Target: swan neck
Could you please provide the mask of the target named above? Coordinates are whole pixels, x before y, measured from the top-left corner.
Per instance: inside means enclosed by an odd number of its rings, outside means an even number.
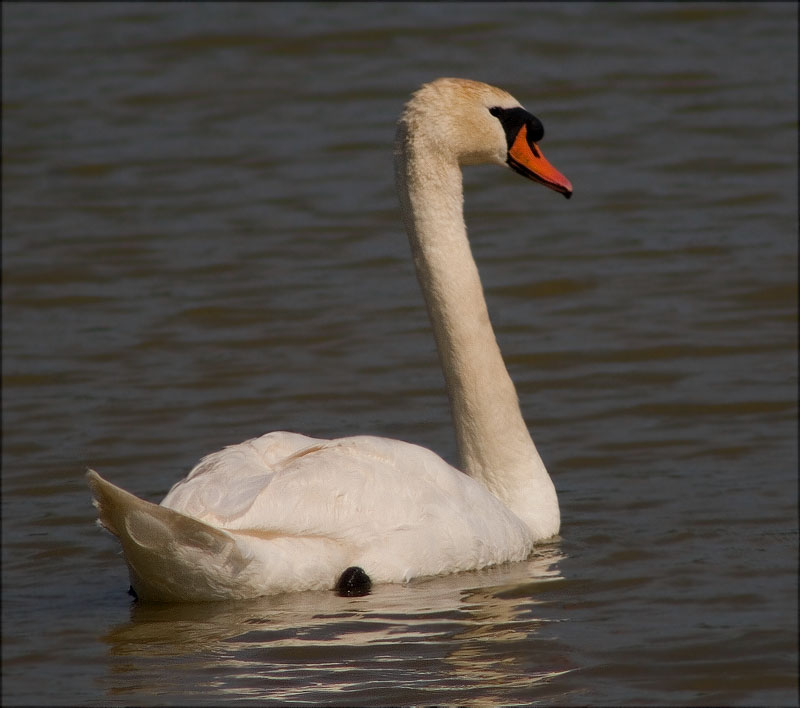
[[[539,494],[544,489],[546,504],[558,510],[554,489],[522,417],[515,388],[505,366],[491,325],[479,275],[468,241],[464,222],[461,169],[456,161],[437,153],[435,146],[426,145],[424,137],[410,135],[407,126],[400,122],[395,153],[396,180],[406,227],[418,278],[434,333],[451,409],[462,470],[480,481],[523,518],[531,509],[529,492]],[[558,521],[553,528],[546,529],[537,535],[548,536],[558,531]]]

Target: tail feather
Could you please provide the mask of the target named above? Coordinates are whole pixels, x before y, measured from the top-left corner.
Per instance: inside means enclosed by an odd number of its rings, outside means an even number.
[[[195,601],[231,598],[250,594],[247,570],[251,560],[241,549],[231,534],[173,510],[141,499],[105,480],[93,470],[88,470],[87,480],[92,493],[100,524],[119,538],[128,564],[132,586],[140,599],[164,601]]]

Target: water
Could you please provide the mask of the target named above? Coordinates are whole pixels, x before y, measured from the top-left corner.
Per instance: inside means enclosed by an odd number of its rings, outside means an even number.
[[[797,704],[797,4],[775,4],[113,4],[5,4],[3,8],[3,683],[3,704],[216,704],[250,698],[266,704]],[[575,185],[571,202],[493,167],[466,173],[466,217],[497,333],[535,439],[560,493],[563,535],[522,564],[380,588],[364,599],[309,593],[203,606],[137,607],[126,595],[126,569],[114,541],[97,530],[82,471],[87,464],[145,498],[159,500],[202,454],[276,428],[321,436],[374,433],[418,442],[454,460],[455,448],[435,353],[401,228],[392,179],[391,142],[400,107],[416,85],[442,74],[484,79],[509,89],[545,122],[544,153]]]

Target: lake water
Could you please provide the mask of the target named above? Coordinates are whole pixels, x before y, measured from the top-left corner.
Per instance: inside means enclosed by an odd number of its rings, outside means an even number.
[[[797,4],[487,4],[3,4],[2,704],[214,704],[254,699],[262,704],[794,704],[798,703],[797,176]],[[394,123],[409,94],[422,82],[447,74],[484,80],[508,89],[544,122],[544,151],[576,188],[570,202],[496,167],[471,168],[465,177],[467,221],[497,334],[535,440],[560,492],[562,537],[539,548],[528,562],[376,589],[368,597],[344,599],[323,591],[200,606],[144,606],[131,602],[123,559],[113,538],[97,529],[83,474],[87,465],[140,496],[157,501],[203,454],[271,430],[288,429],[322,437],[372,433],[418,442],[453,460],[455,447],[443,384],[396,203],[391,160]]]

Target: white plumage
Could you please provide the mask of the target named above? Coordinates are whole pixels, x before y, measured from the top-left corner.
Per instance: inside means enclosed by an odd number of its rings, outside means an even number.
[[[508,163],[518,171],[569,196],[572,186],[544,158],[522,129],[534,130],[534,121],[508,93],[485,84],[459,79],[440,79],[422,87],[409,102],[399,122],[395,161],[398,189],[420,284],[426,299],[448,391],[463,471],[457,470],[429,450],[410,443],[370,436],[323,440],[286,432],[273,432],[208,455],[156,505],[121,490],[90,470],[88,477],[102,525],[120,538],[135,591],[142,600],[187,601],[246,598],[290,590],[333,588],[345,568],[360,566],[374,582],[404,582],[414,577],[455,572],[528,557],[535,542],[558,533],[560,521],[556,492],[522,419],[515,392],[496,343],[463,222],[460,165],[478,162]]]

